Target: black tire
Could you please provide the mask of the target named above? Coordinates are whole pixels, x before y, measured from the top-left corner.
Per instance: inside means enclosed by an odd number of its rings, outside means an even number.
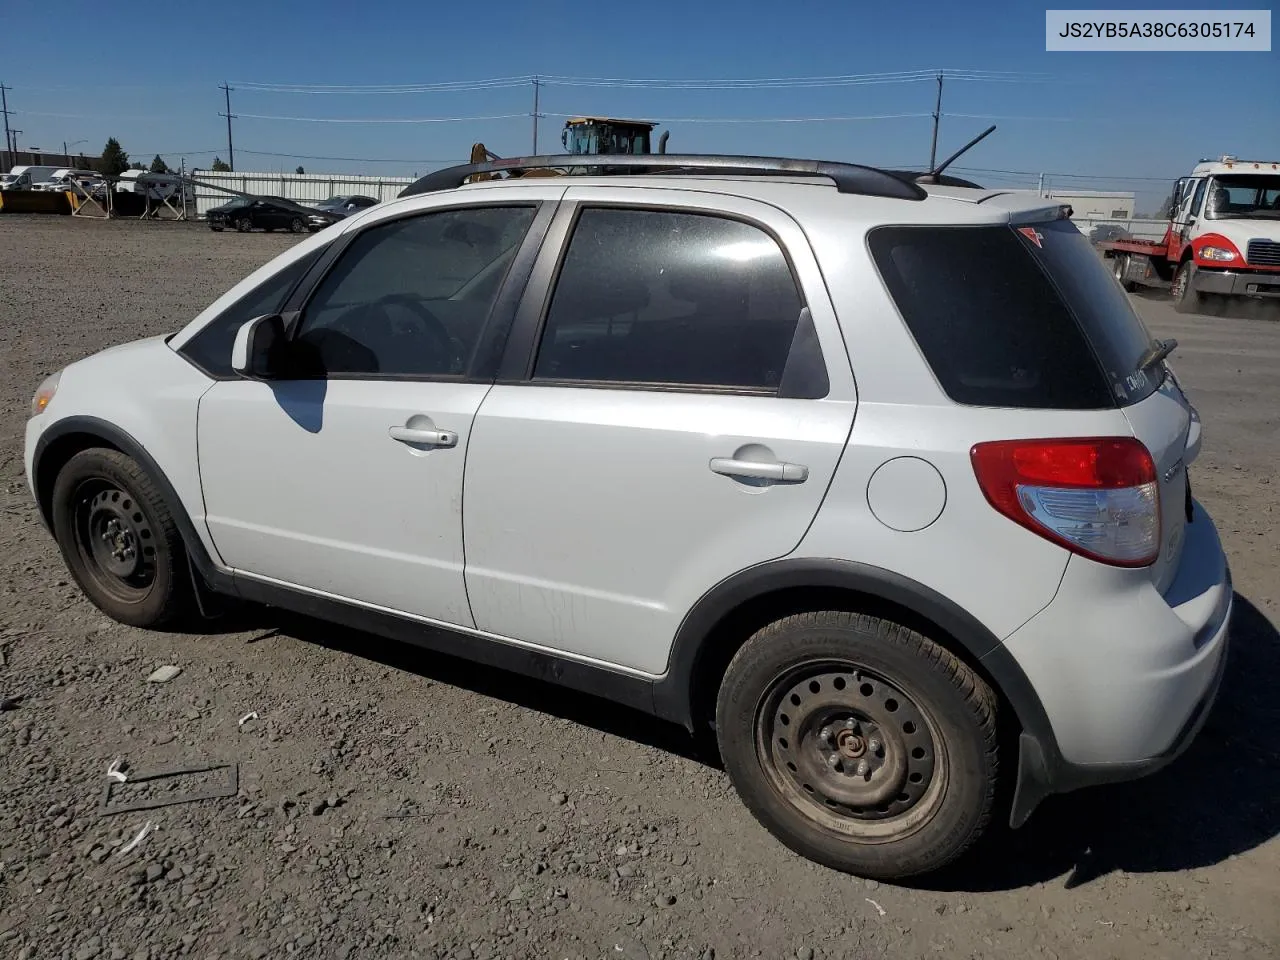
[[[1203,294],[1196,292],[1193,287],[1197,271],[1196,265],[1190,259],[1180,265],[1175,273],[1171,289],[1175,312],[1182,314],[1190,314],[1202,312],[1205,306]]]
[[[169,510],[149,477],[134,460],[114,450],[94,448],[75,454],[57,475],[52,496],[52,522],[54,535],[69,571],[89,600],[114,620],[133,626],[155,629],[170,626],[195,612],[193,589],[188,570],[184,543]]]
[[[236,229],[240,232],[250,232],[252,228],[252,223],[248,217],[242,217],[236,221]]]
[[[985,831],[994,805],[998,770],[995,693],[964,663],[938,644],[904,626],[866,615],[828,611],[793,615],[762,628],[734,655],[721,684],[716,711],[717,739],[726,769],[745,805],[775,837],[798,854],[835,869],[873,879],[894,881],[938,870],[961,855]]]
[[[306,232],[307,228],[306,222],[300,217],[294,217],[290,223],[290,231],[293,233],[298,234]]]
[[[1122,287],[1127,292],[1133,292],[1137,285],[1131,281],[1124,279],[1124,274],[1127,269],[1129,258],[1128,254],[1118,253],[1112,257],[1113,262],[1112,264],[1113,274]]]

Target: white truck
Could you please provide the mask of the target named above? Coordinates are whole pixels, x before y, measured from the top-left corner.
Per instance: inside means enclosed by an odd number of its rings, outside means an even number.
[[[1280,161],[1253,161],[1224,156],[1217,160],[1203,160],[1175,183],[1165,236],[1159,241],[1124,239],[1099,244],[1111,262],[1116,277],[1128,290],[1140,286],[1169,287],[1178,312],[1199,312],[1209,297],[1235,297],[1280,299]]]
[[[0,189],[7,191],[14,190],[30,190],[34,188],[35,184],[43,182],[53,177],[61,169],[54,166],[27,166],[14,166],[9,173],[0,178]]]

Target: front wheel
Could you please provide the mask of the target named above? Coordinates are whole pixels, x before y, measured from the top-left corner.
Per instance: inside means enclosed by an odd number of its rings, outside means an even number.
[[[1179,266],[1173,280],[1171,288],[1171,294],[1175,311],[1182,314],[1188,314],[1201,312],[1204,306],[1204,295],[1196,291],[1194,287],[1197,269],[1194,263],[1189,260]]]
[[[89,600],[114,620],[133,626],[155,628],[169,625],[193,612],[192,587],[186,565],[185,547],[172,515],[149,477],[134,460],[115,450],[95,448],[76,453],[58,473],[53,492],[52,523],[55,538],[69,571]]]
[[[298,234],[306,232],[306,223],[301,217],[295,217],[290,222],[290,231],[293,233]]]
[[[1117,281],[1126,292],[1131,292],[1136,289],[1136,285],[1125,277],[1129,262],[1129,258],[1128,254],[1118,253],[1112,259],[1112,265],[1113,273]]]
[[[246,217],[243,217],[236,221],[236,227],[239,232],[250,232],[252,228],[252,223],[250,219]]]
[[[738,651],[726,671],[717,702],[717,732],[722,758],[738,793],[757,819],[791,850],[826,866],[870,878],[896,880],[933,871],[953,861],[983,833],[993,809],[997,777],[996,696],[980,677],[946,649],[904,626],[864,615],[829,611],[793,615],[762,628]]]

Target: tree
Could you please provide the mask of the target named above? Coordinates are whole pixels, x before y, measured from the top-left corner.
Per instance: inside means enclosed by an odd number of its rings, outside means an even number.
[[[130,169],[135,170],[144,171],[147,169],[145,165],[139,162],[134,162],[130,164]]]
[[[219,158],[219,157],[215,157],[211,166],[211,170],[217,172],[231,172],[231,166]]]
[[[117,176],[129,169],[130,160],[127,153],[122,149],[120,143],[113,137],[108,139],[104,148],[101,159],[101,172],[109,176]]]
[[[171,172],[170,169],[160,155],[157,154],[150,163],[150,173],[167,174]]]
[[[306,174],[303,166],[300,165],[296,167],[295,172],[296,174],[301,175]]]

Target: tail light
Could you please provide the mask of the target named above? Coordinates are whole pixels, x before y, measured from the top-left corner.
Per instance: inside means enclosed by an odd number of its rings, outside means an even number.
[[[971,459],[981,491],[996,510],[1028,529],[1076,553],[1104,563],[1125,567],[1149,566],[1158,556],[1160,540],[1159,491],[1154,462],[1147,448],[1135,438],[1107,437],[989,442],[976,444],[971,450]]]

